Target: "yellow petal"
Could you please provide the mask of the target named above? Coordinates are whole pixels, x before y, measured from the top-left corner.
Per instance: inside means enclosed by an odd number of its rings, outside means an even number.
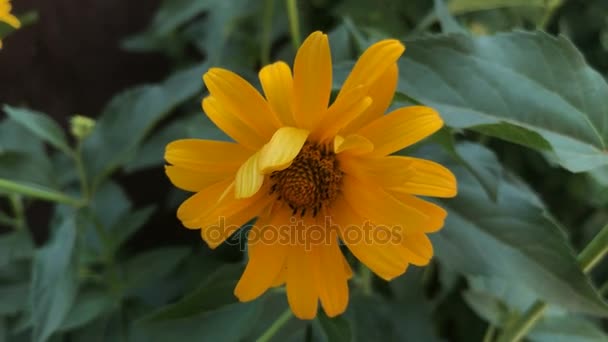
[[[398,109],[370,123],[357,132],[371,141],[374,145],[374,149],[373,154],[382,155],[387,155],[393,153],[413,144],[439,130],[442,126],[443,122],[436,111],[432,108],[421,106],[411,106]]]
[[[410,262],[417,266],[424,266],[428,264],[433,255],[433,247],[431,242],[429,238],[423,233],[413,233],[409,234],[404,234],[402,237],[403,241],[402,242],[405,247],[410,253]]]
[[[360,86],[352,89],[344,96],[336,100],[331,106],[322,120],[315,137],[320,137],[317,139],[323,141],[334,136],[346,125],[366,110],[372,103],[372,99],[365,95],[367,91],[367,88]]]
[[[307,38],[299,49],[296,56],[294,64],[294,78],[293,82],[294,92],[294,106],[295,114],[294,118],[298,126],[310,131],[314,129],[327,109],[329,101],[332,83],[332,66],[330,50],[327,35],[320,32],[316,31]]]
[[[316,316],[318,305],[318,295],[314,278],[312,277],[314,264],[316,263],[314,259],[319,256],[306,249],[303,245],[291,245],[288,249],[287,272],[286,286],[288,302],[295,316],[301,319],[312,319]]]
[[[277,236],[277,227],[289,223],[289,212],[277,210],[269,217],[259,219],[249,232],[248,248],[249,258],[246,268],[235,289],[235,294],[240,301],[250,301],[262,295],[266,290],[272,286],[275,279],[277,279],[284,268],[288,249],[288,245],[281,243],[277,240],[267,240],[262,237],[269,230],[273,230],[269,236]]]
[[[350,122],[341,132],[348,133],[354,132],[372,121],[383,116],[389,107],[396,91],[398,79],[398,68],[396,63],[393,63],[376,81],[372,83],[368,90],[367,94],[372,100],[371,105],[362,113]]]
[[[329,317],[334,317],[343,313],[346,309],[348,303],[349,291],[347,282],[348,278],[344,265],[343,256],[338,246],[337,237],[334,232],[333,237],[328,240],[328,243],[323,243],[315,247],[319,254],[316,279],[318,280],[319,292],[319,296],[324,310]]]
[[[369,140],[364,137],[359,135],[354,134],[343,137],[339,135],[335,136],[334,141],[334,151],[336,154],[345,153],[351,155],[358,155],[370,153],[374,148],[373,144]]]
[[[283,126],[295,126],[296,124],[293,115],[294,110],[293,107],[293,80],[290,67],[285,62],[276,62],[261,69],[259,73],[259,78],[267,100],[276,115]]]
[[[234,143],[209,140],[193,139],[184,139],[174,141],[168,144],[165,151],[165,160],[172,165],[192,170],[203,171],[207,171],[211,169],[217,170],[236,171],[241,164],[251,155],[251,152],[240,145]]]
[[[345,173],[356,178],[361,182],[379,186],[390,189],[401,186],[412,177],[414,173],[411,160],[405,157],[397,156],[388,156],[384,157],[374,157],[368,158],[364,157],[356,158],[340,158],[340,166]]]
[[[220,197],[233,181],[228,179],[209,186],[190,197],[180,205],[177,212],[177,216],[184,226],[191,229],[197,229],[201,227],[197,224],[197,220],[201,217],[212,211],[219,201]]]
[[[386,280],[390,280],[404,273],[408,265],[405,249],[403,245],[390,242],[381,242],[367,237],[374,236],[370,232],[373,226],[366,224],[366,220],[357,214],[349,204],[344,199],[339,199],[334,204],[331,214],[333,227],[337,226],[342,240],[353,254],[358,259],[368,267],[375,273]]]
[[[277,118],[274,115],[269,105],[261,95],[250,83],[231,71],[219,68],[211,68],[203,77],[205,83],[212,97],[216,99],[225,109],[256,132],[263,138],[268,139],[280,125]]]
[[[269,142],[264,146],[260,152],[259,163],[259,169],[264,175],[274,171],[282,170],[289,167],[302,148],[308,137],[309,133],[307,130],[291,127],[282,127],[276,131]]]
[[[254,196],[246,199],[237,199],[232,196],[224,196],[215,207],[212,211],[198,218],[196,223],[201,229],[201,236],[209,246],[210,248],[214,249],[222,243],[235,232],[240,229],[243,225],[263,212],[275,199],[268,195],[268,188],[262,188],[266,191],[262,191]]]
[[[268,140],[258,133],[231,111],[220,103],[216,98],[210,96],[203,99],[202,104],[203,110],[212,122],[234,140],[243,146],[252,150],[258,150]]]
[[[181,189],[192,192],[197,192],[202,190],[207,187],[220,181],[227,180],[233,178],[235,171],[215,170],[200,171],[168,165],[165,165],[165,172],[172,184]]]
[[[417,208],[406,205],[380,187],[360,182],[350,175],[346,175],[343,179],[343,193],[346,200],[358,215],[370,221],[372,224],[398,228],[405,233],[420,231],[426,229],[429,221],[429,216],[425,213],[418,210]]]
[[[255,152],[246,162],[241,165],[236,174],[235,183],[235,197],[238,199],[248,198],[256,194],[262,186],[264,180],[264,176],[260,171],[259,162],[260,156],[260,152]]]
[[[427,160],[408,157],[402,157],[410,161],[410,166],[413,171],[411,175],[405,182],[391,189],[395,191],[408,193],[417,195],[437,197],[452,197],[456,195],[457,191],[457,183],[455,177],[451,171],[440,164]]]
[[[343,95],[351,89],[360,85],[365,85],[370,86],[378,79],[383,76],[388,69],[393,66],[405,50],[405,46],[397,40],[391,39],[387,39],[376,43],[369,47],[358,60],[350,74],[344,83],[342,88],[338,97]]]
[[[425,213],[429,220],[419,229],[427,233],[434,232],[442,228],[447,214],[446,210],[439,206],[431,202],[421,199],[409,194],[390,191],[393,196],[405,206],[416,209],[417,211]]]

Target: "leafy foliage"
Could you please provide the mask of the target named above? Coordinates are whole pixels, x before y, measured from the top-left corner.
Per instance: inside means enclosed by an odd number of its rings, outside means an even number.
[[[145,30],[123,40],[123,48],[133,53],[160,52],[168,57],[174,69],[162,82],[140,85],[117,93],[97,116],[90,137],[70,136],[47,115],[23,105],[3,105],[4,118],[0,126],[0,340],[62,341],[121,340],[137,341],[200,340],[245,341],[366,341],[370,340],[467,341],[490,339],[514,326],[537,300],[550,305],[526,337],[531,341],[605,341],[607,263],[599,261],[590,275],[577,256],[608,220],[608,20],[608,6],[603,0],[579,1],[460,0],[370,1],[354,0],[297,2],[302,33],[320,29],[329,33],[334,63],[333,88],[337,91],[361,51],[379,39],[394,37],[404,41],[408,49],[399,62],[399,82],[393,105],[422,104],[437,108],[447,125],[429,139],[399,154],[417,155],[444,164],[458,176],[459,196],[440,202],[449,211],[444,229],[432,236],[436,258],[424,269],[411,266],[407,273],[389,283],[373,276],[350,255],[346,255],[354,271],[348,312],[332,319],[321,312],[314,321],[301,321],[291,317],[282,287],[275,288],[253,302],[239,303],[233,293],[247,256],[238,247],[223,245],[211,254],[198,235],[182,229],[174,217],[177,204],[186,194],[168,189],[163,173],[163,153],[167,142],[184,138],[231,140],[200,111],[200,100],[205,94],[200,76],[211,66],[230,67],[260,88],[255,76],[263,64],[277,60],[291,61],[294,55],[285,1],[203,0],[164,0]],[[54,204],[44,230],[30,210],[38,200]],[[156,174],[158,182],[141,189],[133,189],[129,180],[148,174]]]

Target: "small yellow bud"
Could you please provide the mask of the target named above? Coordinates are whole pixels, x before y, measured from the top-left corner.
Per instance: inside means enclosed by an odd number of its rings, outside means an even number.
[[[70,122],[71,128],[71,134],[79,140],[83,140],[91,134],[95,126],[95,120],[91,118],[84,116],[80,115],[76,115],[71,118]]]

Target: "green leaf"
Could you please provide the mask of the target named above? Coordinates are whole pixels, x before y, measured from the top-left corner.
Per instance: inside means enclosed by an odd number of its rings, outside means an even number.
[[[105,291],[91,289],[79,293],[72,308],[66,316],[59,329],[63,331],[71,330],[84,325],[96,319],[105,313],[110,311],[113,307],[118,305],[118,301]]]
[[[30,234],[25,230],[20,230],[0,235],[0,268],[4,267],[15,260],[27,259],[31,258],[34,252],[34,245]]]
[[[143,86],[128,90],[114,97],[102,113],[91,136],[84,141],[83,148],[84,159],[88,172],[94,180],[94,184],[98,185],[113,171],[130,160],[138,147],[156,123],[165,117],[178,105],[199,93],[202,88],[201,76],[207,68],[205,63],[175,73],[159,85]]]
[[[318,319],[329,342],[347,342],[352,340],[352,335],[350,325],[347,319],[342,316],[340,316],[333,318],[329,318],[322,309],[318,314]]]
[[[30,294],[30,303],[31,321],[33,325],[33,341],[46,341],[60,326],[71,309],[77,294],[78,284],[75,255],[76,235],[76,228],[73,216],[64,220],[56,230],[52,240],[35,254],[33,265],[33,273]]]
[[[136,289],[156,280],[164,277],[171,273],[187,255],[191,253],[191,249],[184,247],[164,247],[141,253],[129,260],[124,265],[124,272],[126,276],[127,288]]]
[[[400,69],[399,91],[439,110],[448,126],[478,130],[484,133],[541,150],[551,147],[561,165],[573,172],[585,171],[608,163],[608,156],[605,152],[608,140],[608,86],[602,76],[586,64],[584,58],[568,40],[562,37],[555,38],[541,32],[513,32],[493,36],[471,37],[463,35],[446,35],[414,40],[408,43],[408,51],[399,63]],[[511,129],[504,129],[508,126],[518,127]]]
[[[608,335],[601,328],[587,320],[577,317],[563,316],[565,317],[547,317],[540,321],[528,335],[529,339],[534,342],[604,342],[608,341]]]
[[[249,335],[248,332],[253,330],[256,325],[257,317],[261,314],[262,306],[259,300],[249,303],[237,303],[233,292],[239,276],[242,271],[242,267],[235,265],[224,265],[216,270],[208,277],[201,282],[197,289],[177,302],[162,308],[150,314],[135,322],[136,340],[164,341],[170,337],[179,340],[199,339],[212,340],[233,341],[240,340]]]
[[[18,283],[20,284],[0,285],[0,298],[2,298],[2,301],[0,301],[0,317],[4,315],[13,315],[22,311],[26,308],[26,303],[23,298],[27,298],[29,288],[29,284],[25,283]]]
[[[6,105],[3,108],[5,112],[10,118],[24,127],[32,133],[53,146],[67,154],[71,154],[72,151],[67,141],[63,130],[59,125],[46,115],[38,112],[22,108],[17,108]]]
[[[0,178],[0,193],[13,193],[52,202],[68,204],[74,206],[79,206],[82,204],[80,200],[69,196],[58,191],[41,185],[31,183],[9,180]]]
[[[147,206],[147,207],[127,213],[120,217],[114,225],[110,228],[109,233],[112,237],[112,250],[115,251],[121,246],[146,223],[156,210],[156,206]]]
[[[568,244],[563,233],[548,216],[535,194],[512,177],[499,179],[499,192],[496,202],[488,201],[483,190],[472,175],[462,167],[450,165],[449,161],[445,163],[455,174],[459,184],[459,194],[455,199],[443,201],[448,213],[445,228],[439,233],[431,236],[436,248],[437,257],[448,266],[465,274],[474,275],[486,275],[507,278],[517,275],[518,281],[532,290],[542,299],[572,311],[601,315],[608,315],[608,309],[578,265],[575,253]]]

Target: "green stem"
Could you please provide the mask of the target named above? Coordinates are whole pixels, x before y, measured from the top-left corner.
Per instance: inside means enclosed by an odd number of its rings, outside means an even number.
[[[258,338],[256,342],[266,342],[270,340],[289,320],[292,316],[291,308],[289,308],[283,312],[271,326]]]
[[[265,0],[264,5],[262,36],[260,53],[261,53],[260,60],[261,58],[262,65],[266,65],[270,63],[270,56],[272,37],[272,27],[274,7],[274,0]]]
[[[292,38],[292,42],[296,51],[300,47],[301,43],[299,23],[299,18],[297,5],[296,0],[286,0],[287,4],[287,9],[290,27],[291,36]]]
[[[16,194],[12,194],[8,197],[13,211],[14,218],[14,228],[18,230],[25,229],[26,227],[25,210],[23,204],[23,200],[21,196]]]
[[[498,340],[498,342],[507,342],[518,341],[527,335],[528,332],[533,328],[536,323],[542,316],[548,305],[548,304],[538,299],[513,325],[509,326]],[[608,223],[602,229],[583,250],[578,257],[579,265],[585,273],[589,273],[596,264],[605,256],[608,251]]]
[[[361,267],[360,272],[361,286],[362,290],[365,295],[372,295],[373,293],[373,287],[372,283],[373,279],[373,274],[370,269],[364,266],[365,265],[360,265]]]
[[[587,273],[608,253],[608,223],[602,229],[584,249],[579,255],[578,258],[579,263],[584,272]]]
[[[495,332],[496,334],[496,329],[494,325],[490,324],[487,329],[485,333],[482,341],[485,342],[491,342],[494,340]]]
[[[76,149],[73,155],[74,162],[76,166],[79,178],[82,196],[84,203],[88,203],[90,196],[86,173],[82,159],[81,146],[80,140],[77,144]]]
[[[0,191],[23,195],[48,201],[68,204],[77,208],[82,206],[83,204],[81,200],[72,198],[71,197],[57,191],[33,184],[28,184],[21,182],[0,178]]]

